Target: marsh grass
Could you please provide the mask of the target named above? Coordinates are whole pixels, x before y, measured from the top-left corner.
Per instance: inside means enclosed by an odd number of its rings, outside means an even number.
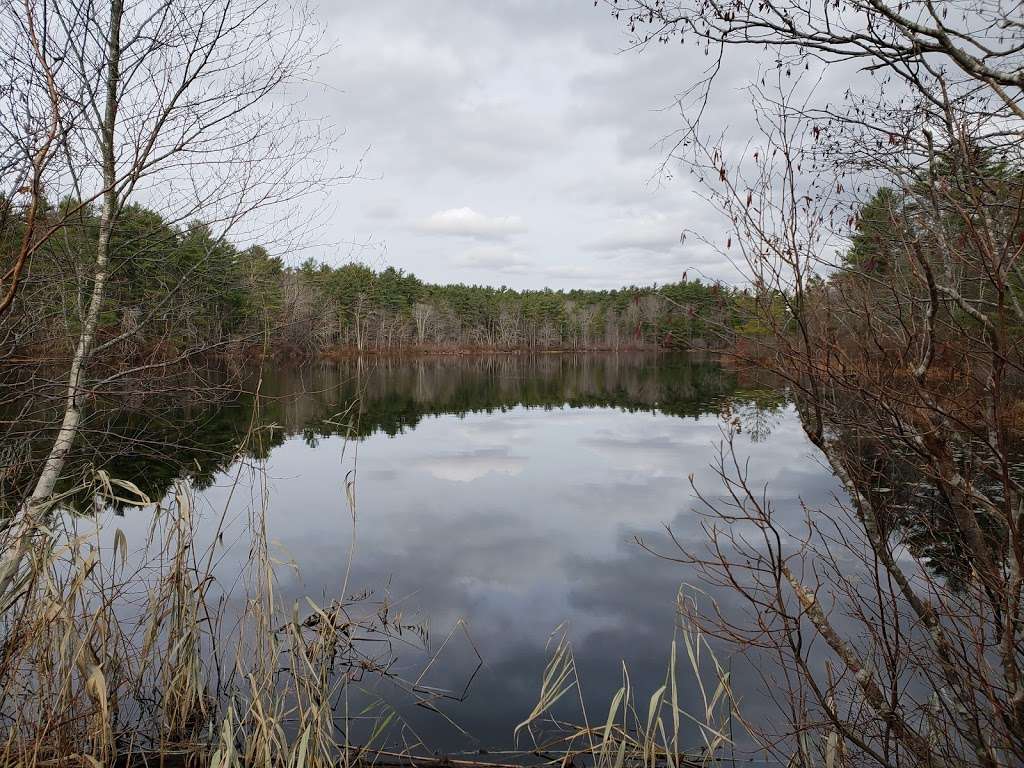
[[[581,761],[596,768],[681,768],[722,762],[732,744],[732,726],[737,703],[730,682],[730,673],[719,661],[704,635],[687,623],[680,623],[672,640],[664,680],[652,693],[635,690],[626,663],[621,664],[622,685],[612,696],[601,721],[593,721],[588,714],[582,691],[583,686],[565,625],[556,629],[549,641],[549,658],[542,677],[538,700],[528,717],[515,728],[516,738],[529,739],[536,754],[556,755],[562,767]],[[684,695],[692,700],[695,691],[701,704],[694,712],[680,702]],[[571,708],[570,701],[574,703],[580,717],[570,721],[558,713]],[[680,664],[681,649],[685,656]]]
[[[368,678],[386,678],[404,684],[391,670],[396,643],[426,646],[426,633],[370,594],[349,596],[346,568],[334,600],[287,602],[279,589],[278,570],[298,566],[276,557],[268,540],[265,474],[257,467],[259,498],[248,509],[243,539],[232,544],[248,548],[243,572],[225,577],[216,568],[223,554],[227,508],[221,512],[213,534],[199,536],[195,497],[183,481],[163,503],[154,503],[133,485],[96,471],[91,490],[101,503],[118,500],[143,507],[136,514],[152,513],[147,536],[132,549],[115,516],[77,516],[56,506],[47,517],[48,526],[36,526],[21,576],[21,589],[0,613],[0,724],[0,765],[34,766],[183,765],[294,767],[336,766],[364,762],[400,722],[396,714],[381,703],[367,708],[365,695],[356,695]],[[350,507],[355,502],[350,477],[347,482]]]

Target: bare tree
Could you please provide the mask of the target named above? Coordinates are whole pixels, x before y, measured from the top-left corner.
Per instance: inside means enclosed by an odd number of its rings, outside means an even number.
[[[744,468],[727,449],[719,465],[729,503],[708,498],[709,552],[686,551],[685,559],[743,598],[753,622],[725,612],[704,616],[708,628],[745,648],[773,656],[780,666],[766,694],[779,705],[780,729],[750,722],[766,747],[798,764],[835,763],[838,747],[854,764],[1005,766],[1024,761],[1024,649],[1021,602],[1024,567],[1024,486],[1020,481],[1021,307],[1024,201],[1024,158],[1021,151],[1024,37],[1019,7],[1000,3],[766,2],[700,2],[611,2],[614,12],[626,16],[641,45],[683,36],[716,53],[707,76],[681,99],[684,124],[672,155],[693,170],[710,202],[724,215],[730,231],[707,242],[743,268],[754,290],[750,320],[764,335],[747,337],[736,359],[774,372],[792,394],[807,436],[840,480],[848,498],[808,515],[804,530],[787,530],[763,489],[750,487]],[[768,47],[769,67],[749,89],[759,135],[746,140],[707,133],[701,123],[714,78],[736,45]],[[864,93],[852,89],[841,102],[819,97],[806,70],[847,62],[866,72]]]
[[[413,308],[413,317],[416,325],[417,343],[421,345],[425,343],[431,323],[435,318],[437,314],[436,309],[432,304],[425,302],[417,302]]]
[[[0,238],[10,249],[2,265],[3,273],[0,279],[0,317],[9,312],[33,255],[59,228],[60,221],[43,224],[43,208],[47,205],[45,183],[63,144],[65,125],[76,120],[80,94],[61,93],[58,89],[57,78],[67,47],[56,48],[39,26],[45,20],[36,3],[26,0],[17,14],[8,13],[0,29],[11,86],[3,89],[0,99],[3,127],[0,131],[0,177],[3,181],[2,209],[0,213]]]
[[[126,208],[138,200],[159,208],[172,223],[201,218],[217,230],[215,239],[222,239],[257,210],[294,199],[325,181],[327,172],[311,172],[307,155],[318,150],[323,137],[306,129],[290,107],[288,86],[301,84],[314,67],[316,44],[304,10],[261,0],[235,0],[126,3],[121,0],[97,3],[80,0],[8,5],[2,11],[7,55],[27,46],[35,53],[51,100],[49,146],[44,139],[47,194],[55,199],[70,198],[80,206],[99,199],[99,232],[91,262],[87,294],[66,381],[62,422],[30,497],[6,529],[10,540],[0,571],[0,589],[8,595],[41,514],[48,507],[80,427],[86,396],[100,382],[90,381],[90,364],[99,351],[114,348],[166,305],[180,299],[172,286],[161,300],[116,337],[97,341],[98,320],[108,300],[112,237]],[[12,73],[6,87],[17,96],[29,86]],[[136,369],[116,371],[113,378],[140,372]]]

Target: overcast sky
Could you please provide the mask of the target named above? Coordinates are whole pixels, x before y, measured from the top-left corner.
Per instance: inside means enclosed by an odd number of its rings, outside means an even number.
[[[316,102],[345,133],[340,151],[351,167],[366,149],[361,181],[335,190],[330,221],[320,236],[332,244],[316,254],[335,265],[356,257],[378,268],[389,265],[406,269],[429,281],[479,283],[517,287],[602,287],[678,280],[683,272],[736,283],[736,270],[691,239],[681,246],[680,233],[685,227],[713,232],[721,227],[682,174],[669,181],[657,175],[667,149],[658,141],[680,126],[672,97],[697,76],[708,61],[698,49],[677,44],[623,53],[629,41],[622,25],[590,0],[393,0],[385,2],[322,1],[328,39],[337,43],[323,64]],[[726,120],[732,102],[743,113],[742,79],[721,79],[715,99]]]

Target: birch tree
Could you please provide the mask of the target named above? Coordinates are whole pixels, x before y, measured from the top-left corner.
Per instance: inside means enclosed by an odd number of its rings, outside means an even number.
[[[99,204],[99,233],[91,263],[85,302],[67,374],[62,419],[39,477],[7,528],[8,545],[0,567],[0,594],[9,597],[35,529],[49,507],[82,423],[84,401],[93,385],[89,366],[97,354],[122,342],[123,338],[97,339],[98,321],[108,299],[112,235],[126,206],[141,200],[171,223],[202,219],[223,239],[262,209],[271,210],[327,182],[326,170],[313,171],[309,155],[323,148],[323,136],[301,120],[293,104],[316,62],[317,41],[305,10],[265,0],[157,0],[127,4],[122,0],[56,0],[45,3],[27,1],[3,6],[4,56],[26,49],[34,53],[51,102],[50,125],[44,141],[48,196]],[[12,71],[5,87],[16,96],[27,88]],[[151,307],[132,323],[132,334],[158,307]],[[173,286],[157,304],[177,300]]]

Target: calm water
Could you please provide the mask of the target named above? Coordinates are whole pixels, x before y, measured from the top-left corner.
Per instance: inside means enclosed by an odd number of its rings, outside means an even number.
[[[654,556],[635,543],[638,536],[653,549],[672,553],[665,525],[685,544],[699,546],[702,540],[690,480],[713,497],[721,485],[711,465],[729,423],[740,425],[736,445],[756,487],[767,484],[781,514],[800,515],[800,499],[812,506],[826,504],[837,484],[814,458],[792,407],[772,391],[745,387],[714,363],[677,356],[608,355],[363,361],[264,371],[258,412],[252,398],[164,413],[160,419],[117,419],[129,448],[113,449],[106,460],[112,474],[133,478],[158,498],[174,475],[187,474],[202,491],[200,508],[209,522],[227,505],[237,527],[260,495],[259,475],[247,466],[228,466],[230,447],[252,422],[261,426],[253,453],[265,471],[269,502],[269,534],[279,557],[298,566],[279,570],[285,598],[337,596],[345,576],[353,527],[344,492],[345,476],[355,477],[356,547],[348,591],[372,590],[411,620],[427,623],[434,651],[455,626],[458,630],[421,683],[461,693],[477,664],[468,637],[484,661],[464,700],[437,702],[471,737],[385,688],[380,689],[430,744],[445,750],[509,745],[514,725],[527,715],[536,701],[548,637],[564,621],[568,627],[592,720],[603,721],[608,699],[620,684],[622,659],[643,701],[662,681],[672,638],[677,590],[694,575],[683,566]],[[133,541],[145,536],[151,512],[127,509],[118,524]],[[220,568],[221,579],[247,561],[247,547],[233,544],[230,527]],[[424,665],[423,654],[401,648],[398,669],[414,680]],[[191,444],[187,469],[161,447],[176,441]]]

